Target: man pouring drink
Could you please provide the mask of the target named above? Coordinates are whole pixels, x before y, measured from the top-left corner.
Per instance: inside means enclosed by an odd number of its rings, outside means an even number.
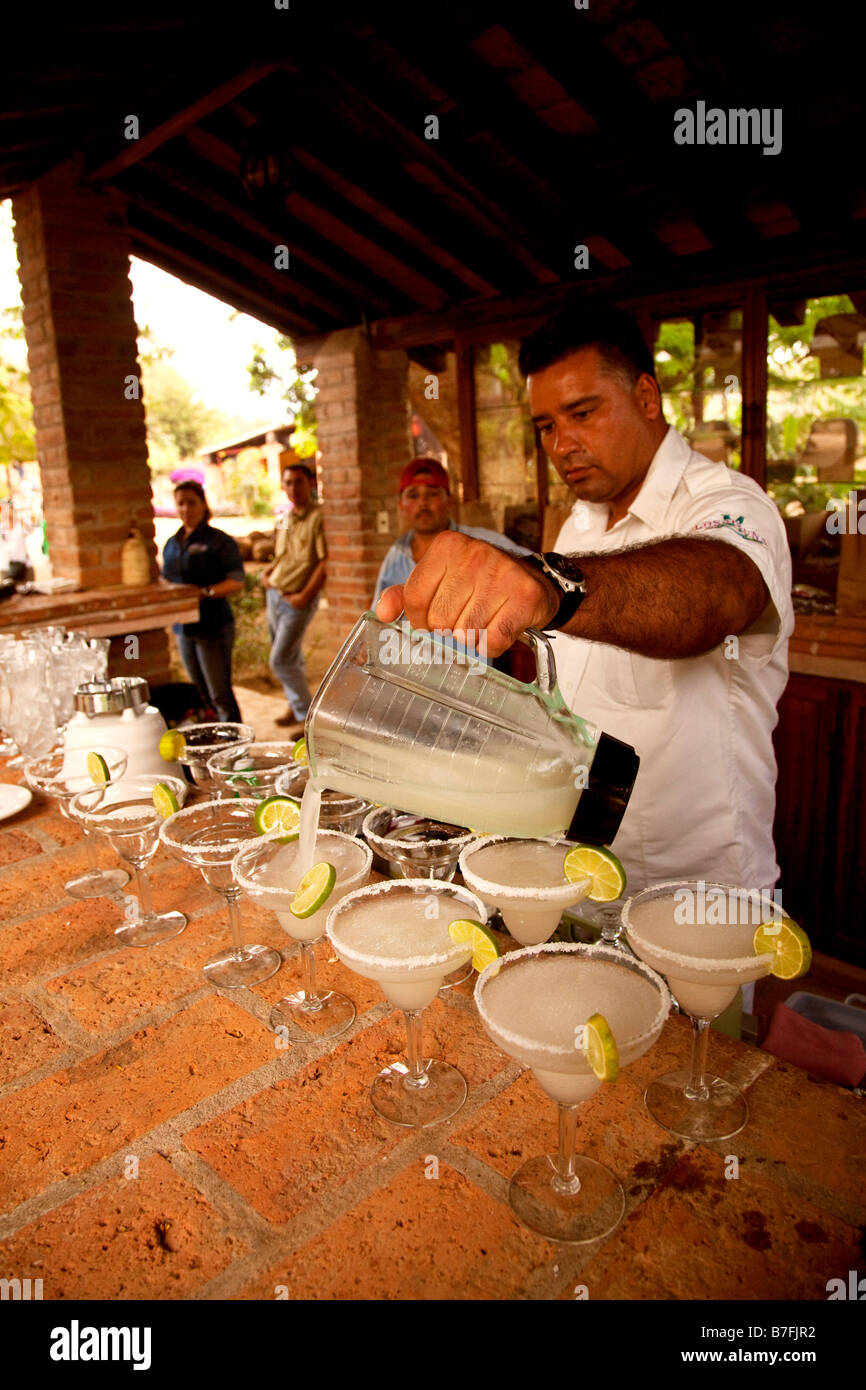
[[[391,622],[403,609],[413,628],[486,631],[488,656],[501,654],[530,626],[552,634],[560,687],[570,708],[636,749],[642,764],[613,848],[625,866],[631,891],[671,879],[700,878],[764,889],[773,887],[779,874],[772,837],[776,772],[772,740],[777,704],[787,680],[787,641],[793,629],[790,556],[783,523],[773,502],[754,481],[700,455],[664,419],[652,356],[632,319],[618,310],[566,308],[525,342],[520,354],[532,415],[547,454],[576,499],[551,554],[520,559],[454,530],[438,534],[404,584],[385,589],[376,608],[379,619]]]

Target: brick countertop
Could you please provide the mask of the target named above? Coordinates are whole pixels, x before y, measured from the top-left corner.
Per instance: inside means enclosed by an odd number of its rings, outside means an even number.
[[[366,1091],[379,1067],[403,1055],[403,1023],[375,987],[318,949],[319,978],[353,998],[359,1015],[348,1033],[316,1049],[279,1050],[267,1025],[269,1008],[297,979],[297,957],[272,915],[241,901],[245,938],[280,947],[286,960],[276,976],[255,989],[218,993],[199,973],[202,962],[229,939],[226,910],[197,873],[159,853],[150,868],[156,908],[181,906],[191,921],[180,937],[151,949],[118,948],[112,934],[123,908],[109,898],[75,902],[63,894],[63,881],[85,865],[80,833],[46,801],[38,799],[0,829],[0,1068],[0,1276],[43,1279],[44,1299],[68,1299],[301,1299],[571,1299],[582,1285],[591,1299],[826,1299],[826,1282],[858,1268],[858,1227],[866,1218],[862,1179],[866,1110],[861,1099],[714,1032],[710,1061],[747,1091],[752,1117],[742,1134],[716,1145],[693,1145],[665,1133],[643,1111],[642,1090],[652,1077],[688,1061],[689,1029],[683,1018],[670,1018],[655,1048],[582,1107],[578,1146],[617,1172],[627,1192],[627,1219],[600,1247],[557,1246],[520,1227],[507,1205],[507,1178],[524,1158],[556,1146],[555,1108],[518,1064],[498,1051],[481,1028],[467,986],[434,1003],[424,1016],[425,1050],[459,1065],[469,1082],[468,1102],[450,1122],[422,1132],[400,1130],[374,1115]],[[16,781],[15,771],[0,765],[0,781]]]

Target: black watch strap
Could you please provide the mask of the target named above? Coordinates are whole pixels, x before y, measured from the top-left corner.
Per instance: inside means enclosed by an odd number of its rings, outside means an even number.
[[[543,554],[537,553],[524,557],[524,562],[530,564],[549,579],[557,589],[560,595],[560,605],[553,617],[544,627],[543,631],[555,631],[561,629],[573,617],[586,595],[586,586],[583,573],[575,562],[566,557],[551,552]],[[567,574],[563,572],[567,567],[571,572]]]

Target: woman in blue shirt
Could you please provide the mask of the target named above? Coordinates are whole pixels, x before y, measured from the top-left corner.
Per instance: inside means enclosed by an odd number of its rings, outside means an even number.
[[[193,480],[181,482],[174,490],[174,498],[182,525],[166,542],[163,553],[163,575],[169,582],[195,585],[202,591],[198,622],[173,625],[181,658],[190,678],[205,702],[215,706],[220,721],[241,722],[241,716],[231,683],[231,668],[234,637],[234,618],[226,596],[244,588],[243,563],[236,542],[230,535],[209,525],[211,515],[202,486]]]

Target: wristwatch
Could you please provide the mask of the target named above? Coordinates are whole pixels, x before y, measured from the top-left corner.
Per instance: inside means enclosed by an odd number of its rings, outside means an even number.
[[[554,585],[560,596],[560,605],[552,619],[545,625],[544,631],[560,630],[573,616],[586,596],[587,590],[585,576],[575,561],[569,557],[550,552],[533,554],[523,557],[523,562],[542,572]]]

